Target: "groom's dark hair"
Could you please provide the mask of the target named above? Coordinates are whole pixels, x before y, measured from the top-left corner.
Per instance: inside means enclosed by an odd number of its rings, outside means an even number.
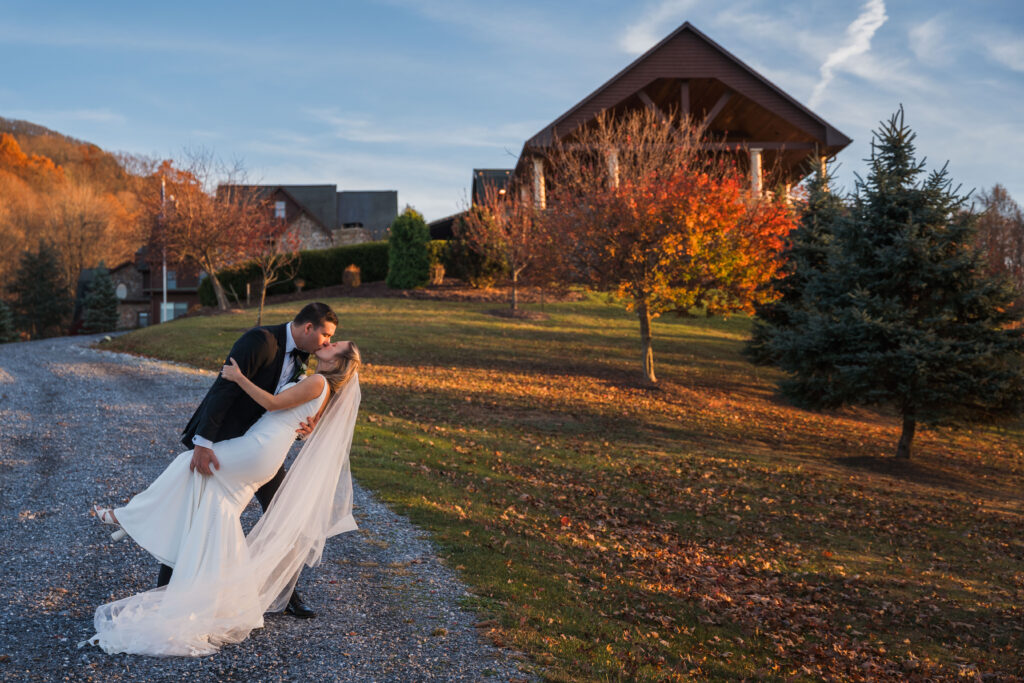
[[[331,308],[326,304],[319,302],[314,302],[308,304],[302,308],[294,318],[294,322],[299,325],[303,325],[308,322],[313,324],[314,328],[319,328],[323,326],[326,321],[338,326],[338,317]]]

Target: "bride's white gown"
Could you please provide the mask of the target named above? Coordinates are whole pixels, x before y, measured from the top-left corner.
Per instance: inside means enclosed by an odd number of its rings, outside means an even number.
[[[359,399],[358,379],[354,377],[339,393],[300,452],[267,511],[246,539],[239,518],[258,488],[275,476],[289,450],[300,422],[318,411],[328,393],[326,384],[318,397],[293,408],[265,413],[243,436],[213,445],[220,465],[210,477],[189,470],[192,451],[182,452],[148,488],[114,513],[124,530],[159,561],[175,569],[168,585],[98,607],[94,620],[96,635],[87,641],[111,653],[196,656],[213,653],[224,643],[238,642],[263,624],[263,612],[284,608],[303,564],[317,564],[327,536],[357,528],[351,514],[351,484],[348,457]]]

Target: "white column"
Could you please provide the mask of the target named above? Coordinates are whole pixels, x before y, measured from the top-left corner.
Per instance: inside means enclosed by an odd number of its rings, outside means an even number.
[[[533,158],[533,185],[534,203],[535,207],[542,209],[546,209],[546,196],[543,159]]]
[[[762,191],[762,148],[752,148],[749,150],[750,160],[750,170],[751,190],[759,195]]]
[[[611,187],[618,187],[620,182],[619,169],[619,162],[618,151],[615,149],[611,149],[606,152],[606,159],[609,182]]]

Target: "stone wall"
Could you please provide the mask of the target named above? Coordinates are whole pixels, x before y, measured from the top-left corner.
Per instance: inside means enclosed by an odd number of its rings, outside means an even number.
[[[369,230],[365,228],[340,228],[333,231],[333,245],[338,246],[353,245],[368,242],[373,240],[373,236]]]
[[[291,225],[289,231],[289,235],[297,235],[300,250],[323,249],[333,246],[333,241],[331,236],[305,214],[301,214]]]

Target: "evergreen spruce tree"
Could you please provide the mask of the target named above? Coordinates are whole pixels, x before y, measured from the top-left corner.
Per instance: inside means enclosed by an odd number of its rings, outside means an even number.
[[[119,319],[117,307],[118,301],[113,281],[106,267],[101,263],[94,275],[84,300],[84,311],[83,330],[88,333],[112,331],[116,329]]]
[[[62,279],[62,270],[58,253],[51,244],[40,242],[36,251],[25,251],[22,255],[11,289],[16,326],[29,334],[31,338],[54,336],[65,333],[72,309],[72,300]]]
[[[902,108],[874,134],[867,181],[858,178],[850,216],[837,222],[825,267],[806,281],[800,307],[791,309],[788,327],[777,330],[769,346],[780,367],[791,375],[782,384],[782,391],[800,405],[817,409],[853,405],[873,405],[894,409],[902,419],[902,431],[895,456],[909,459],[917,424],[956,424],[1017,415],[1024,402],[1024,330],[1009,328],[1015,317],[1008,310],[1014,293],[1007,282],[986,277],[981,255],[972,246],[975,235],[974,218],[961,209],[966,199],[953,189],[945,167],[929,174],[915,157],[914,133],[905,125]]]
[[[777,364],[771,353],[771,341],[777,332],[791,325],[791,312],[800,307],[803,291],[808,281],[826,267],[828,248],[832,241],[836,224],[846,211],[844,200],[833,192],[829,170],[813,159],[814,172],[807,186],[808,196],[801,212],[798,226],[789,236],[789,245],[784,254],[786,264],[776,285],[780,299],[757,307],[751,338],[746,345],[745,354],[754,364],[765,365]]]
[[[429,240],[429,229],[422,215],[407,206],[401,215],[397,217],[390,228],[389,245],[389,265],[386,283],[388,287],[398,289],[409,289],[425,285],[429,281],[430,263],[427,247]]]
[[[6,343],[18,340],[15,326],[14,317],[12,310],[6,303],[0,300],[0,343]]]

